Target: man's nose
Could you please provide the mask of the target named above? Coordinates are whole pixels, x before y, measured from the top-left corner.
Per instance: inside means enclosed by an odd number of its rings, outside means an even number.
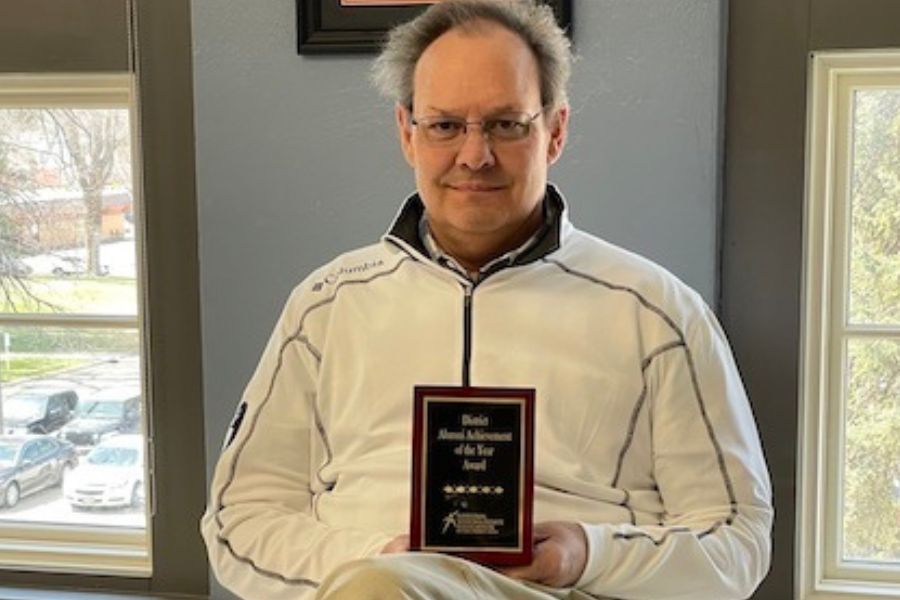
[[[471,170],[478,170],[494,166],[495,158],[489,140],[481,126],[477,124],[473,125],[469,124],[463,134],[463,139],[457,153],[456,162],[457,166],[463,166]]]

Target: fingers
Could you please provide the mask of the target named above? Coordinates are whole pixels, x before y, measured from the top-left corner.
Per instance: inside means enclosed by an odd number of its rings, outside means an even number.
[[[580,526],[573,523],[552,522],[535,524],[533,533],[535,542],[532,563],[526,566],[503,569],[503,573],[511,577],[535,582],[555,587],[568,587],[575,584],[580,577],[585,567],[587,555],[587,541]]]
[[[527,566],[505,568],[501,572],[510,577],[555,586],[559,585],[558,569],[560,554],[558,545],[548,538],[546,538],[535,545],[532,562]]]
[[[545,523],[543,522],[534,524],[533,529],[532,536],[535,544],[540,543],[549,538],[552,537],[556,530],[556,525],[553,523]]]

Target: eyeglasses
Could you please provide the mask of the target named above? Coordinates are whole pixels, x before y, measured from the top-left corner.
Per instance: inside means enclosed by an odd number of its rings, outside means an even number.
[[[544,112],[539,111],[532,115],[525,113],[510,113],[475,121],[467,121],[463,118],[448,116],[434,116],[411,119],[411,124],[419,128],[427,142],[435,144],[448,144],[462,141],[466,136],[469,126],[476,125],[480,126],[483,135],[491,142],[513,142],[527,138],[531,130],[532,123]]]

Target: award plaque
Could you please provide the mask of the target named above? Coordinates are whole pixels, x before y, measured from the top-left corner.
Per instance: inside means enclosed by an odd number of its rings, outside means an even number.
[[[414,396],[413,458],[413,480],[410,535],[410,549],[454,554],[489,565],[515,565],[530,564],[532,557],[534,430],[534,390],[513,388],[428,387],[416,386]]]

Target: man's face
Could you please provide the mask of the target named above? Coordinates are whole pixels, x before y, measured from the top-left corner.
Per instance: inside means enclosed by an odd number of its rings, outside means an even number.
[[[419,58],[414,75],[414,105],[412,114],[404,107],[397,107],[397,119],[404,155],[415,171],[417,187],[426,208],[431,229],[439,241],[492,247],[516,240],[523,229],[534,225],[545,190],[548,168],[560,155],[565,139],[568,110],[564,107],[554,112],[539,115],[531,124],[528,136],[520,140],[492,141],[486,138],[478,124],[468,126],[468,132],[453,144],[435,144],[410,120],[433,117],[458,117],[473,122],[514,113],[532,115],[542,111],[537,62],[529,48],[517,35],[498,25],[486,23],[471,31],[451,30],[436,39]]]

